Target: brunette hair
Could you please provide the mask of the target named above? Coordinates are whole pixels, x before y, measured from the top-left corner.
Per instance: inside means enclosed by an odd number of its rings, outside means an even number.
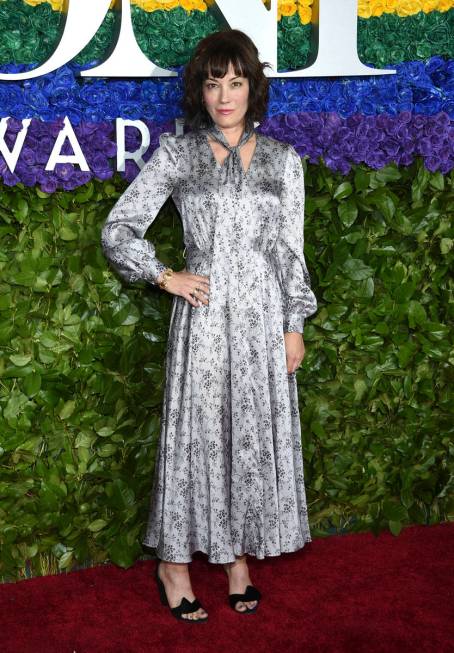
[[[269,88],[269,81],[264,72],[265,67],[271,67],[269,63],[261,63],[258,57],[258,50],[252,40],[242,31],[235,29],[226,29],[207,36],[199,42],[190,60],[185,68],[183,77],[184,87],[183,107],[185,115],[185,122],[192,130],[210,126],[214,123],[203,103],[203,83],[209,76],[221,78],[225,76],[231,61],[236,74],[247,78],[249,82],[248,108],[245,116],[246,126],[251,127],[254,121],[262,121],[267,109]]]

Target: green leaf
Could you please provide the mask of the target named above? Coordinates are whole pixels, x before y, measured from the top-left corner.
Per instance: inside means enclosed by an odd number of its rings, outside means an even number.
[[[97,448],[97,452],[100,457],[103,458],[108,457],[112,455],[117,451],[118,447],[114,444],[110,443],[107,443]]]
[[[341,203],[338,207],[338,213],[340,218],[342,222],[346,227],[350,227],[356,220],[358,216],[358,208],[356,202],[354,198],[350,197],[345,202]]]
[[[450,238],[442,238],[440,241],[440,250],[443,255],[444,255],[448,254],[451,250],[453,246],[454,242],[454,240]]]
[[[69,226],[63,225],[60,230],[59,234],[61,239],[66,241],[70,241],[78,239],[78,235],[77,231]]]
[[[97,428],[95,429],[98,435],[102,437],[108,437],[112,435],[115,431],[116,430],[112,427],[104,426],[106,427]]]
[[[376,205],[383,215],[388,222],[391,221],[394,216],[396,211],[396,207],[390,193],[384,188],[380,188],[373,192],[368,198]]]
[[[12,355],[9,357],[12,363],[18,367],[22,367],[26,365],[31,361],[32,357],[30,354],[26,354],[22,355]]]
[[[326,437],[326,433],[322,425],[319,421],[315,421],[311,422],[310,427],[313,433],[315,433],[317,436],[322,438]]]
[[[27,375],[24,379],[24,389],[26,394],[30,397],[35,396],[39,391],[41,389],[42,379],[41,375],[37,372],[33,372]]]
[[[376,171],[375,175],[376,179],[383,183],[386,183],[392,181],[396,181],[401,179],[402,175],[398,168],[397,168],[396,164],[390,164],[383,167]]]
[[[392,534],[396,536],[398,536],[400,533],[402,529],[402,525],[400,521],[389,520],[389,528]]]
[[[62,555],[59,559],[59,564],[58,562],[59,569],[65,569],[70,568],[73,562],[73,551],[71,550],[72,551],[68,551]]]
[[[357,190],[365,190],[369,188],[370,182],[371,172],[358,167],[355,172],[354,179],[354,183]]]
[[[445,188],[444,177],[442,173],[438,171],[434,173],[433,172],[430,178],[430,186],[434,189],[439,191],[443,191]]]
[[[344,263],[342,266],[343,271],[347,277],[353,280],[360,280],[368,278],[373,276],[374,271],[372,267],[366,265],[361,259],[349,258]]]
[[[80,432],[77,436],[75,442],[75,448],[84,447],[89,449],[96,440],[96,435],[92,433],[84,432]]]
[[[130,545],[127,540],[126,536],[120,535],[119,537],[115,538],[109,547],[109,556],[112,561],[113,562],[123,568],[127,568],[133,565],[135,559],[139,552],[137,544]]]
[[[353,191],[353,190],[352,186],[350,182],[342,182],[335,190],[333,195],[334,199],[340,200],[349,196]]]
[[[75,409],[76,404],[75,400],[67,400],[59,412],[59,416],[62,420],[66,419],[72,415]]]
[[[27,201],[23,198],[19,198],[17,202],[17,206],[15,212],[14,212],[16,217],[20,222],[24,222],[25,219],[28,215],[29,209]]]
[[[408,516],[406,508],[402,504],[389,500],[385,500],[383,504],[383,513],[385,517],[389,520],[396,521],[402,521],[409,517]]]
[[[426,311],[425,310],[421,303],[415,300],[410,300],[408,304],[408,318],[410,327],[413,328],[418,325],[423,324],[427,319]]]
[[[107,522],[103,519],[96,519],[89,524],[87,528],[92,532],[98,532],[104,528],[107,524]]]

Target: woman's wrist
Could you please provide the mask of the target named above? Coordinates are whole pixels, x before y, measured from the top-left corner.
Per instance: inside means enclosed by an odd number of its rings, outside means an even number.
[[[173,275],[174,271],[172,268],[168,267],[166,269],[161,272],[156,281],[158,286],[162,289],[166,289],[167,283],[171,276]]]
[[[165,270],[162,270],[156,278],[155,281],[156,285],[158,285],[162,282],[163,278],[163,273],[164,275]]]

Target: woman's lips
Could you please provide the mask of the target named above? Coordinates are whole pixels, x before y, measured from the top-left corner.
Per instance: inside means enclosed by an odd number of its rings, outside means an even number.
[[[217,111],[222,114],[227,115],[233,112],[233,110],[220,110],[218,109]]]

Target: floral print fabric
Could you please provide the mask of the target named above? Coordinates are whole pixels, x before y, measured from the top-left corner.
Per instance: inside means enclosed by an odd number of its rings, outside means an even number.
[[[143,543],[155,549],[159,559],[187,564],[196,550],[206,553],[211,563],[234,562],[235,556],[247,553],[263,558],[297,550],[311,540],[306,502],[296,375],[287,373],[284,331],[304,332],[304,320],[318,309],[304,258],[304,181],[301,160],[292,146],[256,132],[257,142],[251,163],[234,184],[224,183],[223,166],[216,161],[206,133],[204,129],[178,136],[163,133],[157,150],[111,211],[102,229],[102,249],[114,268],[128,283],[142,278],[154,284],[165,265],[156,258],[155,248],[143,236],[170,194],[183,220],[187,271],[210,277],[209,304],[195,307],[182,297],[174,295],[169,326],[165,386],[160,437],[151,496],[149,519]]]

